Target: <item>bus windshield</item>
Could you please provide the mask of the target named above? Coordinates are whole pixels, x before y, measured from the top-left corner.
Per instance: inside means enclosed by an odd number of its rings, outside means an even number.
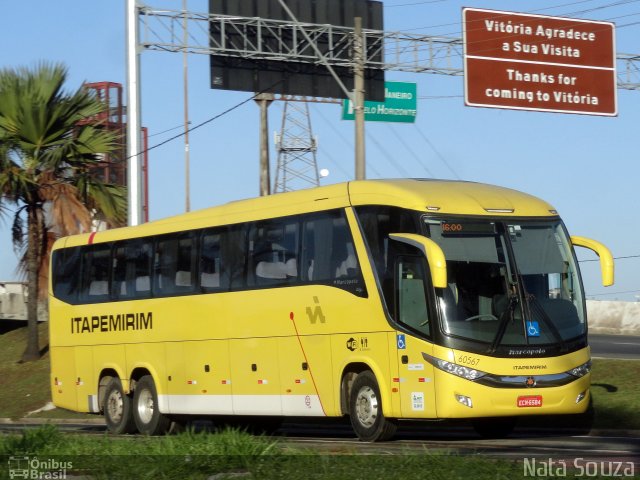
[[[486,351],[490,353],[500,346],[561,344],[586,333],[583,296],[579,275],[567,235],[560,221],[512,222],[484,221],[475,219],[446,221],[426,218],[427,235],[443,249],[447,262],[448,288],[438,289],[438,300],[442,321],[442,329],[445,335],[487,344]]]

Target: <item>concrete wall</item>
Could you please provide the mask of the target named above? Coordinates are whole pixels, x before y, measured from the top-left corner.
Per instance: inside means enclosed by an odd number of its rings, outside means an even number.
[[[640,302],[603,301],[587,300],[587,310],[590,333],[611,334],[640,335]]]
[[[27,301],[28,297],[26,285],[22,282],[0,282],[0,319],[21,320],[27,320]]]

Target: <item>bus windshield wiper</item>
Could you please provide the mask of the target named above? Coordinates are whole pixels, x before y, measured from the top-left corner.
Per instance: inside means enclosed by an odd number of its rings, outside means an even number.
[[[549,316],[540,302],[537,297],[533,294],[527,293],[525,297],[529,305],[530,309],[537,316],[548,326],[552,334],[556,339],[561,346],[561,351],[566,351],[567,347],[566,343],[563,338],[553,321]]]
[[[510,293],[508,297],[508,304],[500,316],[500,322],[499,326],[498,331],[492,343],[488,353],[495,353],[497,347],[501,341],[506,331],[509,321],[514,322],[514,313],[517,306],[519,302],[519,296],[514,293]]]

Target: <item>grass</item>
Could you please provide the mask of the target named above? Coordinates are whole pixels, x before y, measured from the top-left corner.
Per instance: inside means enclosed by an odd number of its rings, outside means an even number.
[[[92,478],[128,478],[151,479],[178,478],[231,478],[305,480],[314,479],[350,480],[386,478],[423,478],[426,471],[431,479],[468,479],[468,471],[474,471],[473,479],[496,479],[519,478],[522,474],[522,464],[514,461],[499,461],[473,457],[462,457],[425,451],[412,454],[388,456],[356,455],[321,455],[309,450],[294,450],[282,448],[277,441],[231,429],[215,433],[196,433],[189,431],[178,435],[155,438],[136,436],[124,437],[64,435],[51,425],[34,429],[28,429],[20,434],[0,437],[0,457],[8,458],[37,458],[41,461],[56,461],[56,468],[49,469],[52,474],[64,464],[68,475],[88,475]]]
[[[19,363],[26,346],[27,336],[27,327],[10,331],[0,336],[0,377],[5,388],[0,389],[0,418],[19,418],[30,412],[40,408],[50,401],[49,382],[49,356],[46,352],[42,359],[34,362]],[[48,343],[48,323],[40,323],[39,328],[39,344],[42,350]]]
[[[595,359],[593,362],[592,383],[593,411],[585,417],[571,418],[569,424],[590,422],[594,428],[607,429],[623,428],[640,430],[640,385],[637,379],[640,378],[640,361]],[[0,389],[0,418],[20,418],[50,402],[49,379],[49,356],[47,352],[38,362],[18,363],[26,344],[26,328],[20,328],[0,335],[0,377],[5,388]],[[94,415],[81,414],[59,409],[33,414],[40,418],[65,418],[69,419],[98,418]],[[47,345],[47,323],[39,324],[41,348]],[[558,424],[553,419],[551,426]],[[537,419],[533,424],[541,424]]]

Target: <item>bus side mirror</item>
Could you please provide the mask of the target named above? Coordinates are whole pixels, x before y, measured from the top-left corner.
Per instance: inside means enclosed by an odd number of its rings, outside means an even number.
[[[584,237],[576,236],[571,236],[571,241],[574,246],[584,247],[593,251],[599,256],[601,270],[602,282],[602,286],[610,286],[614,284],[614,262],[613,257],[609,249],[601,243],[597,241]]]
[[[430,239],[421,235],[415,234],[393,233],[388,236],[392,240],[408,244],[421,250],[428,261],[433,286],[437,288],[447,288],[447,275],[446,260],[443,252],[439,245]]]

